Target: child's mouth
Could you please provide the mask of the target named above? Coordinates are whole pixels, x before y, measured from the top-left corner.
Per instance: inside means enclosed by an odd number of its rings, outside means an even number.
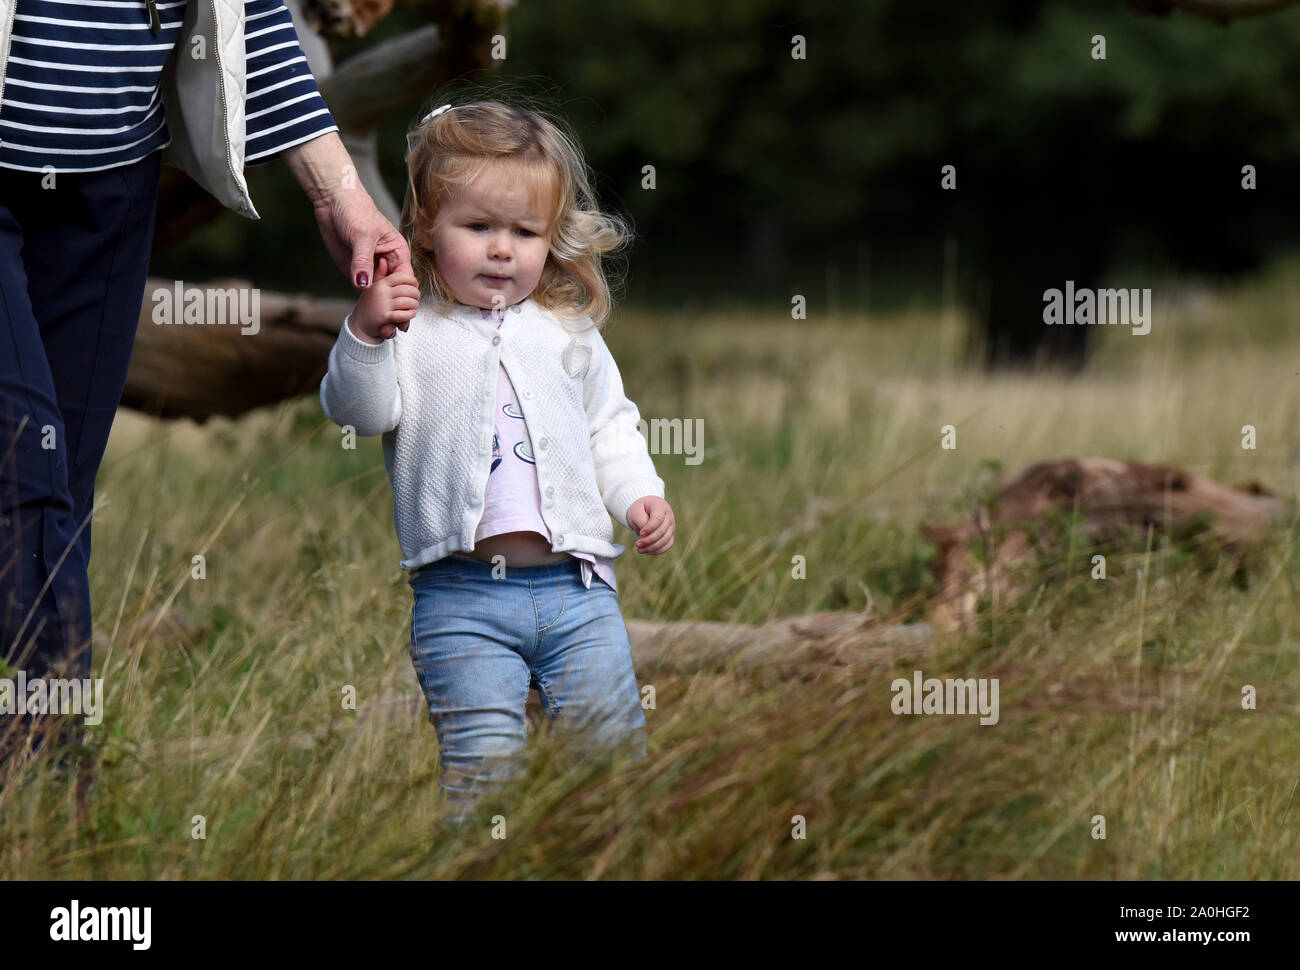
[[[484,279],[493,282],[502,283],[509,282],[510,277],[506,276],[497,276],[482,274]]]

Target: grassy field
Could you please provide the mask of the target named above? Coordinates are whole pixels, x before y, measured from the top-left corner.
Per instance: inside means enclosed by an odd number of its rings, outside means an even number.
[[[92,740],[99,773],[84,823],[75,825],[69,786],[37,770],[0,795],[0,877],[114,879],[440,878],[807,879],[876,878],[1300,878],[1300,617],[1295,526],[1281,528],[1243,577],[1199,568],[1177,544],[1138,545],[1111,559],[1106,583],[1088,579],[1086,560],[1061,564],[1017,610],[986,609],[978,633],[851,666],[799,666],[754,672],[637,669],[641,684],[655,686],[646,760],[560,770],[552,734],[534,734],[528,775],[493,805],[506,819],[504,839],[484,819],[454,839],[438,833],[437,747],[406,652],[411,607],[377,438],[345,451],[314,396],[234,422],[164,425],[122,411],[100,476],[91,568],[97,635],[93,674],[104,677],[106,713]],[[960,367],[963,321],[921,309],[887,317],[789,320],[782,314],[663,318],[620,312],[606,334],[642,415],[704,420],[704,460],[655,456],[679,525],[675,548],[660,558],[627,553],[618,565],[623,615],[647,620],[708,619],[751,623],[818,610],[861,610],[867,591],[889,620],[917,619],[931,548],[916,531],[919,521],[955,522],[998,467],[1006,477],[1038,459],[1094,454],[1176,464],[1230,482],[1252,479],[1294,496],[1299,399],[1300,295],[1293,264],[1237,290],[1157,289],[1152,333],[1140,338],[1111,327],[1083,377],[987,376]],[[895,716],[889,684],[919,668],[928,676],[999,678],[1001,718]],[[165,605],[196,633],[188,644],[152,620]],[[362,717],[340,707],[343,685],[355,686]],[[957,449],[939,448],[944,424],[957,427]],[[1242,710],[1244,684],[1258,689],[1258,709]],[[1242,450],[1244,424],[1257,428],[1257,449]],[[792,556],[806,556],[807,578],[791,578]],[[192,556],[205,556],[206,579],[191,579]],[[1096,815],[1105,816],[1106,839],[1092,838]],[[806,838],[791,837],[795,815],[806,820]]]

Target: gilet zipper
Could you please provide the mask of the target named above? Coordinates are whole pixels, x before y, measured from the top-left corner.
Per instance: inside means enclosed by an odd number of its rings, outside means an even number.
[[[7,73],[7,65],[12,38],[12,32],[16,14],[17,0],[12,0],[8,20],[8,28],[5,36],[3,58],[0,62],[0,103],[2,103],[5,80]]]
[[[212,22],[214,30],[213,45],[213,50],[217,68],[218,84],[222,107],[223,141],[229,173],[234,177],[234,183],[237,187],[239,183],[239,175],[235,171],[230,148],[229,129],[229,110],[225,92],[225,75],[220,53],[221,49],[220,37],[215,35],[219,33],[217,21],[216,0],[209,0],[209,4],[212,14]]]

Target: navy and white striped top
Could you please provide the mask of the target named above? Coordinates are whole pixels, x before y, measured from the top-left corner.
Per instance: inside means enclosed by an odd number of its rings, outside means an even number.
[[[162,31],[152,34],[147,0],[18,0],[0,110],[0,167],[38,171],[49,165],[56,172],[97,171],[134,162],[170,143],[160,91],[161,71],[179,38],[187,0],[156,0]],[[279,151],[338,129],[316,87],[283,0],[245,0],[246,88],[246,165],[267,161]]]

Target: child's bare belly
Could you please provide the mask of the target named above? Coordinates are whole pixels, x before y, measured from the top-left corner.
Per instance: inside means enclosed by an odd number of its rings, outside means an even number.
[[[550,564],[568,558],[568,554],[553,552],[548,541],[539,533],[532,531],[518,531],[494,535],[478,541],[472,551],[462,550],[462,554],[490,562],[495,555],[503,556],[507,569],[511,566],[522,567]]]

